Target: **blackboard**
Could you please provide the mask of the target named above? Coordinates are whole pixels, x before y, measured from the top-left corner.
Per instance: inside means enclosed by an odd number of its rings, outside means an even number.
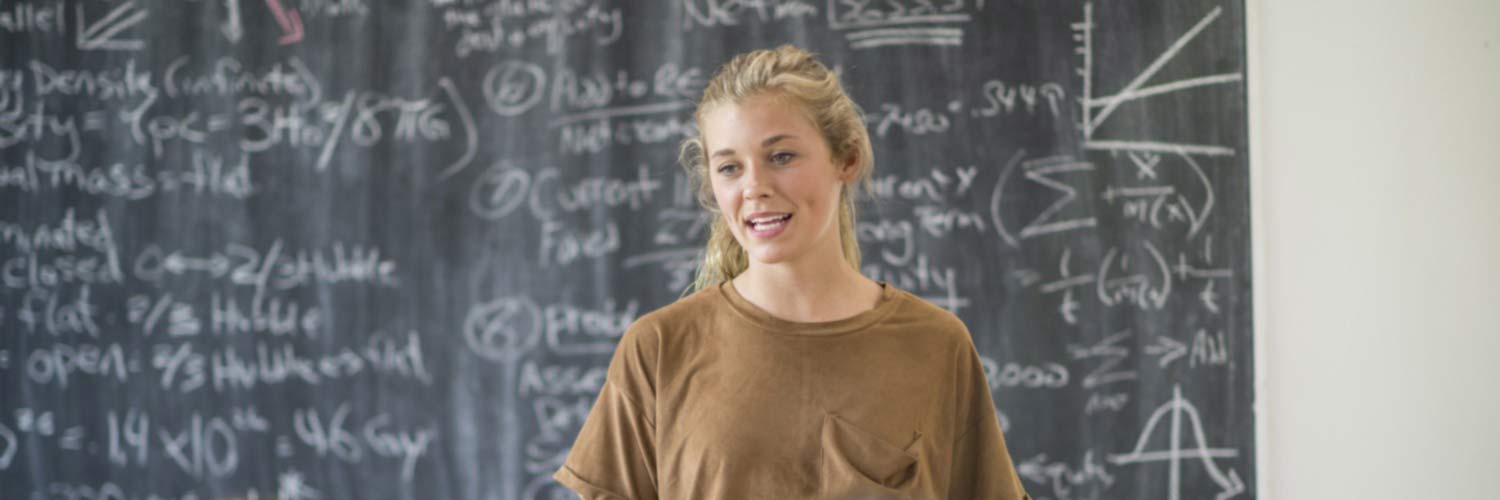
[[[678,141],[694,131],[692,103],[712,71],[734,53],[791,42],[821,54],[868,113],[878,170],[859,225],[867,273],[950,309],[967,323],[988,370],[1011,452],[1028,490],[1037,498],[1254,498],[1256,493],[1244,5],[1226,0],[1172,2],[671,0],[663,2],[448,0],[373,3],[365,0],[38,0],[0,2],[0,497],[23,499],[393,498],[510,499],[568,497],[551,479],[597,394],[614,344],[630,321],[681,296],[705,236],[705,220],[676,161]]]

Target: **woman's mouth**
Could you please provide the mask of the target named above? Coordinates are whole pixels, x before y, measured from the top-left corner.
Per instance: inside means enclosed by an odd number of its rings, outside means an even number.
[[[773,237],[781,233],[786,227],[792,217],[791,213],[771,216],[758,216],[746,221],[746,225],[749,229],[752,236],[763,239]]]

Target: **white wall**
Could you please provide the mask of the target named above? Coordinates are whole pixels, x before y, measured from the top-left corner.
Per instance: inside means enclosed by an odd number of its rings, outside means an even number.
[[[1256,260],[1257,325],[1262,493],[1264,499],[1500,499],[1500,294],[1500,19],[1500,0],[1359,1],[1249,0],[1250,65]]]

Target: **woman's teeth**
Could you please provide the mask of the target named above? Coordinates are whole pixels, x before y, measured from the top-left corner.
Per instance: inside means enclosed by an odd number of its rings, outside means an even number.
[[[790,217],[790,213],[786,215],[771,217],[763,217],[750,220],[749,224],[753,229],[760,230],[772,229],[784,224]]]

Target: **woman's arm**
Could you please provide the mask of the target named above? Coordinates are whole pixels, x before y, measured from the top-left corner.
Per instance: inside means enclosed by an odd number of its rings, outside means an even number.
[[[656,499],[659,495],[656,465],[655,418],[655,364],[658,342],[655,330],[638,322],[626,332],[617,346],[610,364],[606,381],[563,465],[552,477],[561,484],[581,495],[584,500],[639,500]]]

